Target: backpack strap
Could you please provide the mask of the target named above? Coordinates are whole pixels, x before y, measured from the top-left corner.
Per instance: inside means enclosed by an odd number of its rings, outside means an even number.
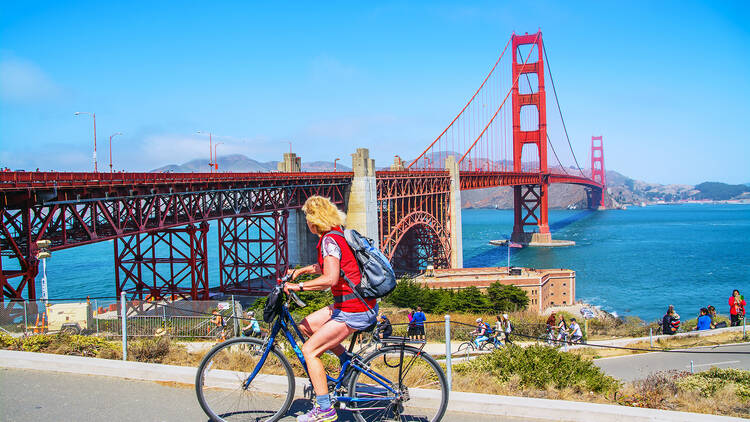
[[[342,269],[340,269],[340,277],[346,281],[350,287],[353,293],[347,295],[339,296],[334,296],[334,302],[339,303],[356,298],[362,302],[368,310],[372,312],[373,310],[365,300],[359,293],[356,288],[356,285],[347,277]],[[344,233],[340,230],[332,229],[325,235],[331,234],[335,234],[341,236],[344,240],[349,248],[351,248],[346,240]],[[354,254],[354,251],[351,252]],[[356,261],[356,254],[355,259]]]

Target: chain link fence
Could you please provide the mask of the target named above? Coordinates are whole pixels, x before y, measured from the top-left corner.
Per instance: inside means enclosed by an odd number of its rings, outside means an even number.
[[[251,297],[231,297],[221,300],[198,301],[188,300],[160,301],[143,301],[133,300],[125,302],[126,330],[128,337],[146,337],[167,335],[174,338],[216,339],[233,337],[240,334],[243,329],[252,323],[245,313],[257,298]],[[107,338],[122,336],[122,303],[114,298],[81,299],[6,302],[0,311],[0,331],[15,336],[39,334],[55,334],[59,333],[89,335]],[[257,321],[261,327],[265,324],[261,321]]]

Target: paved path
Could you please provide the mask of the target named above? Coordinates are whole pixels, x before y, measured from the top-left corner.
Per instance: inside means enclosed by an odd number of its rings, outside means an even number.
[[[691,359],[696,372],[706,370],[713,366],[721,368],[736,368],[750,370],[750,343],[743,343],[739,344],[699,347],[686,350],[733,352],[743,352],[747,354],[734,353],[698,354],[659,352],[599,359],[595,359],[594,363],[601,368],[608,374],[625,381],[631,381],[637,379],[642,379],[654,372],[668,370],[678,370],[689,371]]]
[[[193,386],[130,380],[98,376],[75,375],[55,372],[24,370],[0,368],[0,420],[5,422],[24,421],[90,421],[125,422],[206,421],[207,417],[198,405]],[[454,412],[448,412],[443,421],[457,421],[487,422],[492,421],[509,422],[520,422],[521,419]],[[309,402],[296,399],[291,410],[297,413],[306,410]],[[341,410],[339,421],[354,421],[351,413]],[[291,416],[281,420],[294,421],[295,417]]]

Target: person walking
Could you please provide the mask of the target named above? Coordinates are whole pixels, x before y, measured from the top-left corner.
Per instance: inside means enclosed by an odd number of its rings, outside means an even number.
[[[222,314],[218,310],[214,310],[212,313],[213,317],[210,321],[216,326],[218,342],[222,342],[226,340],[226,322]]]
[[[510,338],[510,335],[513,330],[513,326],[509,318],[508,314],[503,314],[502,317],[502,332],[504,336],[504,340],[506,344],[513,344]]]
[[[662,328],[663,334],[673,335],[678,331],[680,323],[680,319],[679,314],[676,313],[673,305],[669,305],[667,311],[662,320]]]
[[[558,333],[557,340],[559,344],[561,344],[567,342],[568,334],[568,329],[567,324],[565,320],[564,315],[560,315],[560,319],[558,325],[557,324]]]
[[[557,320],[556,317],[556,313],[552,312],[548,318],[546,322],[546,326],[547,344],[554,344],[554,337],[555,339],[554,333]]]
[[[424,324],[426,320],[426,316],[423,311],[422,313],[422,309],[419,305],[416,312],[413,315],[412,321],[414,322],[415,328],[415,337],[418,339],[425,340],[425,329]]]
[[[730,314],[731,326],[740,326],[740,320],[744,320],[745,316],[745,308],[746,302],[743,297],[736,288],[729,299]]]
[[[501,315],[497,315],[496,317],[496,321],[493,333],[493,337],[494,337],[496,341],[502,344],[502,337],[504,334],[504,324],[503,319]]]
[[[338,356],[342,365],[352,358],[340,343],[357,330],[364,330],[377,321],[378,307],[375,299],[364,299],[356,295],[344,276],[356,286],[361,282],[361,273],[356,259],[345,238],[337,232],[342,231],[346,216],[327,198],[314,195],[308,198],[302,208],[309,230],[319,237],[317,248],[317,263],[298,269],[290,269],[287,274],[292,280],[303,274],[316,274],[318,277],[308,281],[297,283],[288,282],[284,284],[284,291],[288,294],[292,292],[312,290],[320,291],[330,289],[334,299],[334,303],[310,314],[299,323],[299,329],[307,339],[302,346],[302,353],[307,364],[308,374],[316,396],[313,408],[305,414],[297,417],[297,422],[332,422],[337,420],[337,413],[331,402],[327,382],[325,368],[320,358],[322,354],[329,350]]]

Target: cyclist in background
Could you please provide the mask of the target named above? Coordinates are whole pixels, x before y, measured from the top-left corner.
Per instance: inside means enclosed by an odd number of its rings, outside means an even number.
[[[583,336],[582,331],[580,326],[577,322],[575,318],[571,318],[570,328],[571,332],[571,342],[574,343],[579,343],[582,339]]]
[[[483,322],[482,318],[477,318],[476,323],[477,321],[477,327],[472,333],[475,337],[473,341],[476,347],[479,348],[481,343],[489,340],[489,336],[491,332],[489,325]]]

